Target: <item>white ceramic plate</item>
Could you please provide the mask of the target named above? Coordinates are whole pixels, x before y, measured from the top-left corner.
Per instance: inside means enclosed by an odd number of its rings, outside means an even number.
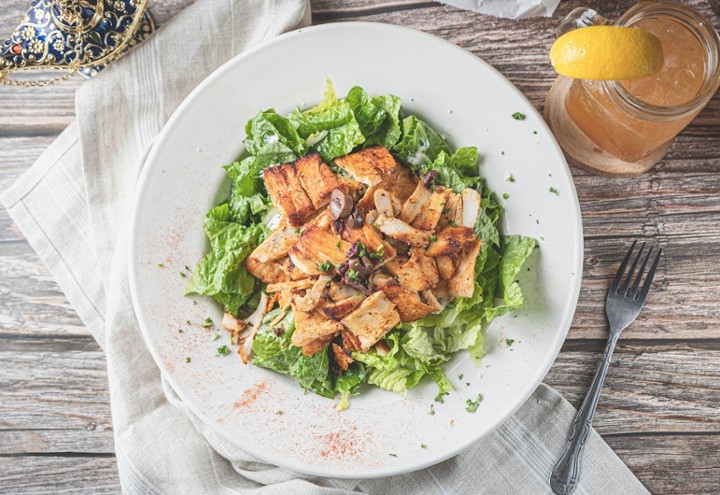
[[[582,273],[582,230],[579,206],[570,173],[560,150],[540,115],[512,84],[480,59],[453,44],[421,32],[385,24],[345,23],[320,26],[289,33],[231,60],[200,84],[174,113],[157,140],[142,175],[135,213],[129,268],[135,310],[149,348],[159,367],[188,407],[222,437],[255,456],[297,472],[332,477],[358,478],[387,476],[417,470],[453,456],[491,432],[521,406],[543,378],[561,348],[575,310]],[[463,351],[446,366],[447,375],[456,388],[441,405],[433,402],[437,389],[428,379],[404,397],[368,386],[344,413],[335,412],[334,401],[302,391],[294,380],[266,369],[243,365],[236,354],[218,358],[217,348],[229,341],[224,331],[220,340],[212,341],[213,331],[196,325],[210,316],[219,323],[222,310],[208,299],[183,297],[185,265],[193,268],[207,248],[202,228],[205,211],[225,198],[227,191],[222,165],[234,161],[242,151],[245,122],[261,109],[275,108],[282,114],[320,102],[326,76],[332,79],[340,96],[356,84],[375,94],[394,93],[402,98],[405,112],[417,114],[443,133],[454,147],[476,144],[484,158],[480,170],[498,196],[508,193],[502,225],[504,233],[520,233],[538,238],[540,246],[520,278],[527,298],[524,309],[495,321],[487,333],[487,355],[477,369]],[[466,401],[481,392],[485,398],[474,415],[465,411]],[[513,112],[526,114],[526,120],[512,119]],[[505,346],[505,338],[515,339],[511,347]]]

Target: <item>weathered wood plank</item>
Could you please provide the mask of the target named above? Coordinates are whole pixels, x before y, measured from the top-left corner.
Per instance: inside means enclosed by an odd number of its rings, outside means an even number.
[[[104,355],[93,341],[79,337],[62,339],[20,338],[2,335],[0,339],[0,388],[3,397],[0,403],[0,437],[18,430],[47,430],[45,438],[50,438],[52,430],[70,430],[78,432],[78,438],[93,435],[111,435],[111,421],[106,369]],[[28,452],[28,446],[1,443],[2,452]],[[51,351],[52,347],[65,347],[65,350]]]
[[[0,457],[0,485],[5,493],[32,495],[42,495],[50,493],[67,495],[94,494],[120,494],[120,489],[115,457],[82,457],[72,456],[62,457],[42,456]]]
[[[647,345],[638,340],[626,343],[621,340],[613,359],[594,421],[594,425],[601,434],[625,434],[637,432],[715,432],[720,434],[720,345],[713,343],[714,350],[706,350],[707,344],[697,344]],[[595,352],[581,349],[588,347],[581,341],[575,341],[566,345],[565,349],[559,356],[544,382],[555,388],[577,408],[584,397],[600,360],[605,343],[599,340]]]
[[[47,339],[29,335],[0,335],[0,389],[2,393],[0,404],[0,454],[36,452],[63,452],[74,442],[84,452],[111,452],[112,436],[104,356],[91,339],[79,336]],[[637,340],[619,344],[597,414],[595,424],[600,434],[624,434],[642,432],[720,432],[720,342],[713,341],[695,344],[654,342],[651,346]],[[545,381],[578,406],[585,392],[599,360],[603,345],[601,341],[572,341],[567,344]],[[522,343],[517,343],[514,352],[520,352]]]
[[[65,334],[89,336],[89,331],[85,327],[37,255],[24,240],[14,242],[0,242],[0,332],[13,333],[26,333],[35,332],[39,335],[50,335],[59,337]]]
[[[651,493],[670,495],[706,494],[708,495],[720,493],[720,436],[715,435],[705,436],[641,436],[628,436],[606,437],[607,442],[640,480]]]

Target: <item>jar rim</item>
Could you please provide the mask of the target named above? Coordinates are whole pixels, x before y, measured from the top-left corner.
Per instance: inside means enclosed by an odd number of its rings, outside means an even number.
[[[720,86],[720,37],[710,22],[699,12],[693,8],[688,6],[663,2],[640,2],[629,9],[616,21],[615,25],[628,26],[642,19],[650,17],[670,17],[680,23],[694,34],[706,49],[705,76],[702,86],[695,97],[687,102],[678,105],[664,106],[651,104],[643,101],[630,94],[619,81],[602,81],[606,91],[616,104],[621,104],[633,112],[640,115],[648,115],[658,118],[677,118],[697,111],[704,107]]]

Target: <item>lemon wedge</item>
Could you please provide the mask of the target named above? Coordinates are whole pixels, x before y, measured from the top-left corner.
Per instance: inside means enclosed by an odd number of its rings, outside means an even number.
[[[655,74],[662,69],[664,57],[660,40],[652,34],[637,28],[610,26],[590,26],[567,32],[556,40],[550,51],[550,59],[555,69],[559,74],[572,78],[596,80],[622,80],[639,78]]]

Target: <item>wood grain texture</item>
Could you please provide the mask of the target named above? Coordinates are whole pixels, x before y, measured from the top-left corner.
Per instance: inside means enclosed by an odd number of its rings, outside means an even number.
[[[600,359],[607,331],[603,308],[606,290],[628,244],[636,237],[660,243],[666,252],[646,307],[637,321],[624,332],[612,364],[594,423],[597,429],[653,494],[720,494],[720,319],[720,194],[720,95],[716,95],[694,122],[679,136],[664,160],[647,175],[629,178],[606,178],[572,168],[584,219],[585,253],[582,291],[570,335],[545,381],[578,406]],[[119,487],[115,465],[104,356],[5,210],[0,210],[0,492],[22,493],[118,493]],[[540,111],[554,76],[547,57],[560,18],[577,6],[589,6],[612,18],[627,9],[635,0],[563,0],[553,18],[516,21],[487,17],[431,2],[412,0],[313,0],[314,22],[374,21],[403,25],[438,35],[470,50],[504,73]],[[49,88],[0,88],[0,191],[10,186],[74,117],[74,90],[85,81],[79,77]],[[194,0],[152,0],[155,18],[162,24]],[[0,33],[9,32],[24,12],[26,2],[14,0],[0,10]],[[718,1],[694,0],[682,2],[697,7],[719,28],[720,18],[712,9]]]

